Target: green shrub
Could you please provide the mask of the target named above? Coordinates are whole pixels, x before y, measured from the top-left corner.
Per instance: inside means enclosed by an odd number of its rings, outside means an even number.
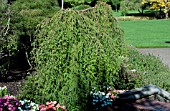
[[[88,10],[82,11],[76,11],[72,10],[60,11],[54,15],[54,16],[51,20],[46,22],[40,26],[41,30],[37,31],[39,33],[36,39],[35,47],[32,53],[36,63],[36,69],[37,71],[35,76],[29,77],[22,89],[23,90],[20,96],[22,98],[28,98],[35,101],[37,103],[43,103],[49,100],[56,100],[63,104],[67,105],[67,109],[71,111],[76,110],[87,110],[88,97],[92,88],[95,87],[99,88],[105,85],[109,85],[114,87],[114,85],[118,78],[118,74],[121,68],[122,62],[120,57],[124,52],[124,48],[122,36],[121,31],[116,20],[113,16],[112,11],[110,7],[104,3],[102,3],[93,8]]]
[[[36,26],[43,20],[53,16],[53,14],[57,12],[60,9],[58,5],[58,1],[48,0],[20,0],[16,0],[18,1],[13,1],[11,5],[6,3],[5,6],[7,7],[3,7],[3,8],[0,13],[0,42],[1,48],[0,52],[2,56],[0,58],[0,68],[4,78],[5,76],[5,72],[15,68],[15,70],[17,69],[24,70],[29,68],[30,66],[28,59],[29,57],[29,52],[30,52],[32,48],[30,44],[34,41]]]

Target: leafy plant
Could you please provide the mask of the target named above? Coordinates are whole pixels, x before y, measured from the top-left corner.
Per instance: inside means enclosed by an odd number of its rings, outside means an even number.
[[[2,87],[0,87],[0,97],[5,97],[3,96],[7,95],[8,91],[6,86]]]
[[[94,86],[99,87],[106,84],[110,85],[114,87],[115,82],[118,77],[118,73],[120,69],[122,62],[118,57],[124,53],[124,48],[122,36],[122,33],[116,20],[113,16],[112,10],[109,6],[104,3],[101,3],[96,6],[88,10],[74,11],[69,9],[65,11],[60,11],[54,15],[50,21],[46,21],[40,25],[40,30],[37,31],[38,35],[34,44],[34,49],[32,53],[35,61],[36,69],[37,70],[36,75],[30,77],[24,86],[20,96],[26,98],[33,100],[38,103],[43,103],[48,100],[56,100],[63,104],[67,104],[68,110],[86,110],[88,101],[89,93]]]

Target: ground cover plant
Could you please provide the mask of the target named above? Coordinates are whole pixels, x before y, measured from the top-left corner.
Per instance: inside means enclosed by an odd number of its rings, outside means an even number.
[[[170,77],[170,71],[168,67],[158,58],[152,55],[144,55],[140,53],[133,47],[130,47],[126,49],[130,50],[128,52],[128,60],[127,62],[129,69],[135,69],[135,73],[139,73],[141,76],[142,84],[138,84],[140,85],[136,87],[138,87],[145,86],[149,84],[153,84],[161,88],[162,88],[167,91],[170,92],[170,85],[169,81]]]
[[[111,8],[104,3],[102,3],[91,9],[82,11],[77,11],[71,10],[61,11],[57,12],[51,20],[46,22],[39,27],[42,28],[36,32],[38,32],[37,41],[33,44],[35,48],[32,53],[35,60],[36,74],[29,78],[23,88],[21,93],[20,98],[28,98],[35,101],[37,103],[42,103],[48,100],[56,100],[63,104],[67,105],[68,110],[91,110],[87,108],[88,102],[88,97],[93,87],[100,89],[101,86],[108,85],[118,88],[129,88],[128,84],[122,83],[125,81],[120,81],[122,61],[123,60],[122,56],[125,52],[124,43],[122,37],[122,32],[119,27],[115,18],[113,17]],[[127,86],[122,86],[121,83],[125,85]]]
[[[119,21],[121,27],[124,31],[124,36],[126,43],[127,43],[136,47],[141,47],[139,48],[146,47],[144,48],[155,47],[170,47],[170,44],[168,42],[170,41],[168,31],[169,33],[169,26],[170,20],[143,20],[141,21]]]

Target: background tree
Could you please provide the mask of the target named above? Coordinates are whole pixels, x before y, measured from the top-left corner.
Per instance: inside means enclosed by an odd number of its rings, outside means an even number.
[[[2,56],[4,56],[0,58],[0,66],[2,70],[4,75],[10,70],[26,70],[32,67],[31,66],[29,59],[29,53],[32,49],[31,44],[34,40],[36,27],[42,20],[50,18],[56,12],[60,9],[59,4],[58,6],[58,1],[50,0],[19,0],[11,2],[11,0],[6,1],[4,2],[0,2],[2,4],[0,8],[1,8],[0,19],[0,28],[3,30],[0,30],[1,38],[0,37],[1,51],[0,50]],[[6,3],[6,5],[3,4]]]
[[[120,3],[120,9],[122,13],[122,15],[126,15],[128,10],[136,10],[140,9],[141,5],[141,0],[122,0]]]
[[[116,12],[118,12],[118,5],[120,4],[121,0],[110,0],[111,4],[112,2],[112,5],[116,6],[115,7]]]
[[[149,10],[154,10],[158,11],[156,14],[157,17],[158,15],[158,18],[164,18],[164,17],[168,18],[168,13],[170,6],[170,1],[168,0],[143,0],[142,2],[143,6],[147,6]]]

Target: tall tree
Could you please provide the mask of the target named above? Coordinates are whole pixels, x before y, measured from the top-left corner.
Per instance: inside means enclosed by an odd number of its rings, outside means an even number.
[[[118,5],[119,5],[121,0],[110,0],[111,3],[113,3],[111,4],[115,6],[116,12],[118,11]]]

